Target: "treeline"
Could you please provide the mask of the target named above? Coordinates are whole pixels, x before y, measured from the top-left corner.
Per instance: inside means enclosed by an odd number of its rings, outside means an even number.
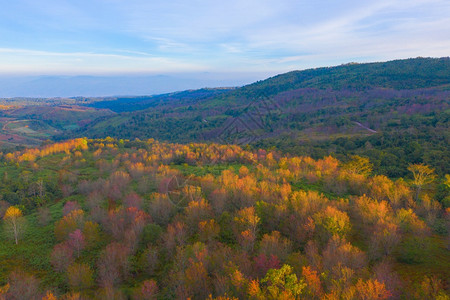
[[[0,249],[0,258],[5,262],[0,274],[0,297],[35,299],[238,299],[425,299],[448,299],[449,257],[448,246],[450,177],[437,177],[432,167],[421,164],[410,164],[407,169],[412,179],[391,179],[382,175],[374,175],[373,164],[366,158],[356,155],[344,163],[330,156],[315,160],[306,156],[287,156],[274,151],[244,149],[240,147],[214,144],[168,144],[150,140],[117,140],[109,138],[93,140],[81,139],[1,156],[2,196],[7,192],[21,195],[13,202],[5,198],[0,202],[4,242]],[[23,193],[17,185],[28,175],[27,183],[37,183],[35,194]],[[442,201],[436,201],[438,192]]]
[[[174,105],[178,105],[181,103],[194,100],[196,101],[211,98],[233,90],[235,88],[202,88],[204,89],[192,90],[151,96],[129,97],[124,97],[92,98],[86,98],[86,106],[104,109],[109,109],[117,113],[148,109],[155,106],[170,102]]]
[[[410,173],[407,170],[407,166],[412,163],[423,163],[435,167],[437,173],[441,175],[448,173],[450,169],[450,150],[447,144],[450,142],[448,134],[443,130],[436,130],[433,128],[422,128],[422,131],[418,130],[413,132],[390,131],[373,134],[368,136],[340,137],[323,141],[302,140],[300,136],[284,134],[276,138],[269,138],[255,142],[255,147],[271,149],[282,149],[282,151],[293,154],[301,154],[308,155],[316,159],[329,155],[331,155],[342,161],[347,161],[353,155],[368,156],[375,167],[376,174],[383,174],[391,178],[410,177]]]
[[[245,88],[252,94],[255,90],[262,91],[269,94],[277,94],[283,91],[301,88],[319,88],[344,89],[349,88],[360,89],[364,89],[376,87],[382,87],[396,89],[418,89],[439,86],[448,84],[448,76],[450,68],[450,57],[445,57],[441,58],[416,58],[375,63],[351,63],[333,67],[328,67],[311,69],[300,71],[295,71],[275,76],[266,80],[257,82]]]

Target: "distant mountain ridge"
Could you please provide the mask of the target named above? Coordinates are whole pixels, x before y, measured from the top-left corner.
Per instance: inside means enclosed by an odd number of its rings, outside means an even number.
[[[244,77],[223,79],[210,77],[206,75],[197,76],[189,77],[189,75],[143,75],[139,76],[135,75],[123,76],[28,76],[24,77],[14,76],[8,77],[0,76],[0,98],[21,97],[66,97],[87,96],[91,97],[129,95],[155,95],[192,89],[199,89],[207,87],[213,88],[219,86],[239,86],[254,81],[257,77],[253,75]]]

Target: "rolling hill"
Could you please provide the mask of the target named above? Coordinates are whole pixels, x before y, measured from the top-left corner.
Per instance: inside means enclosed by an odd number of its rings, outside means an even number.
[[[407,162],[426,163],[436,167],[439,173],[449,173],[450,163],[448,159],[442,161],[442,157],[450,157],[449,144],[450,58],[416,58],[379,63],[359,64],[353,63],[334,67],[313,69],[286,73],[236,89],[201,97],[178,97],[173,101],[160,101],[144,99],[142,103],[153,101],[150,108],[137,111],[123,111],[116,115],[105,116],[71,133],[70,137],[85,136],[95,138],[107,136],[119,138],[152,138],[173,142],[189,142],[198,141],[255,145],[266,148],[272,148],[295,154],[312,155],[315,159],[331,154],[345,160],[347,156],[354,154],[368,156],[382,173],[395,177],[404,176]],[[93,106],[113,109],[125,104],[123,98],[115,101],[92,103]],[[130,107],[139,107],[139,101],[134,101]]]

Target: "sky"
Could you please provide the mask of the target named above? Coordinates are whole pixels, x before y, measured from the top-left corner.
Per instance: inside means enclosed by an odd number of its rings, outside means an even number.
[[[0,74],[13,75],[92,75],[202,73],[214,76],[235,76],[246,74],[262,78],[288,71],[353,62],[383,61],[420,56],[425,57],[441,57],[450,55],[450,0],[338,0],[229,0],[225,1],[205,0],[170,0],[166,1],[140,0],[0,0]]]

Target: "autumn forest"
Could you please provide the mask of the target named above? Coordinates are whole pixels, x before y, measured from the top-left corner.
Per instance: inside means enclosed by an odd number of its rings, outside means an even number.
[[[409,177],[394,179],[374,173],[370,159],[355,155],[345,163],[329,156],[317,160],[307,156],[285,155],[281,152],[210,143],[172,144],[149,140],[86,139],[81,138],[0,155],[1,192],[0,213],[2,220],[0,251],[0,299],[344,299],[448,299],[450,213],[449,209],[450,177],[437,175],[432,167],[424,164],[410,164],[407,169]]]

